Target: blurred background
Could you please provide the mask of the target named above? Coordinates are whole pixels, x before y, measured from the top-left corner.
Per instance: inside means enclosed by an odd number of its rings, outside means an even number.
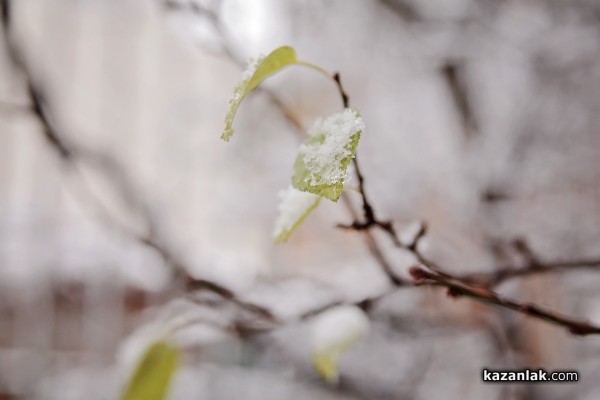
[[[414,231],[415,221],[426,220],[430,231],[422,243],[427,255],[453,273],[486,273],[506,264],[523,267],[524,260],[513,244],[523,242],[540,261],[600,259],[600,2],[595,0],[391,0],[318,2],[305,0],[13,0],[4,18],[0,54],[0,399],[117,399],[136,354],[160,322],[183,315],[200,315],[212,324],[189,329],[179,340],[189,353],[169,392],[172,399],[600,399],[600,337],[576,337],[557,327],[463,299],[454,300],[434,288],[402,288],[389,294],[371,310],[371,335],[342,358],[340,386],[327,385],[311,370],[305,322],[297,322],[298,315],[331,302],[354,302],[389,291],[389,284],[360,233],[335,229],[336,224],[354,221],[346,205],[323,202],[284,246],[271,243],[279,190],[288,186],[301,133],[315,118],[340,110],[335,86],[311,70],[290,67],[270,80],[242,104],[235,122],[236,135],[228,145],[219,139],[230,93],[239,81],[246,59],[287,44],[295,48],[300,58],[340,73],[354,107],[360,110],[366,125],[358,150],[369,196],[380,218],[391,218],[402,233]],[[533,302],[600,324],[600,267],[511,279],[496,288],[501,294]],[[231,319],[231,310],[218,299],[199,299],[178,287],[176,269],[223,286],[240,298],[263,306],[290,323],[272,333],[245,338],[222,329]],[[502,369],[543,368],[579,371],[579,382],[569,384],[493,385],[480,382],[483,367]],[[415,259],[375,233],[396,273],[406,278]],[[346,200],[358,210],[360,197],[350,192]]]

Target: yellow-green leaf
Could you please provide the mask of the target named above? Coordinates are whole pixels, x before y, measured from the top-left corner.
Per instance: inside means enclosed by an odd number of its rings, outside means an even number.
[[[290,64],[297,62],[296,54],[294,49],[288,46],[283,46],[276,49],[265,57],[260,57],[256,60],[251,60],[242,78],[242,82],[235,87],[233,95],[229,101],[230,107],[225,119],[225,127],[221,137],[223,140],[228,141],[234,133],[232,126],[235,115],[239,106],[243,99],[265,79]]]
[[[315,353],[312,359],[313,366],[319,375],[327,382],[331,384],[337,384],[339,379],[338,362],[340,357],[345,350],[341,348],[337,349],[334,349],[327,352]]]
[[[164,400],[172,377],[179,363],[179,350],[172,345],[164,341],[159,341],[148,348],[134,372],[122,397],[122,400]]]
[[[273,239],[278,243],[285,242],[293,232],[319,203],[321,198],[313,194],[299,191],[290,186],[289,188],[280,192],[279,215],[275,223],[275,227],[273,233]]]
[[[311,331],[312,360],[314,368],[325,381],[334,384],[338,382],[339,378],[338,363],[341,356],[366,335],[369,329],[369,320],[363,311],[355,306],[338,306],[325,311],[315,317],[312,322]]]
[[[309,130],[309,137],[300,148],[295,162],[292,183],[295,188],[301,191],[309,192],[335,201],[339,200],[347,174],[347,168],[355,153],[361,133],[364,129],[364,122],[356,110],[347,107],[344,111],[332,115],[323,120],[317,120]]]
[[[274,50],[259,63],[247,86],[245,94],[247,94],[255,88],[265,79],[269,76],[277,72],[289,64],[295,63],[297,59],[295,51],[292,47],[287,46],[283,46]]]

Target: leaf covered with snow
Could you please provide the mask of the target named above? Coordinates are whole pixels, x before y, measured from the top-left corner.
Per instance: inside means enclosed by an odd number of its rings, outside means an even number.
[[[364,123],[358,112],[351,108],[347,108],[341,112],[332,115],[324,119],[318,119],[309,130],[309,137],[300,147],[294,166],[294,173],[292,179],[293,187],[301,191],[308,192],[337,201],[341,194],[344,183],[348,176],[347,171],[350,162],[354,156],[361,134],[364,129]]]
[[[280,203],[278,207],[279,213],[278,217],[275,223],[273,234],[273,238],[276,242],[281,243],[286,241],[294,230],[298,227],[313,209],[317,206],[321,199],[320,197],[313,194],[299,191],[291,186],[279,193],[280,199]]]
[[[369,326],[369,320],[363,311],[359,307],[346,305],[332,308],[321,313],[312,320],[310,342],[311,340],[313,366],[322,378],[329,383],[336,384],[339,378],[338,362],[343,353],[347,351],[355,344],[368,334]]]
[[[233,95],[229,101],[230,107],[225,119],[225,127],[222,133],[221,138],[226,141],[230,139],[234,133],[232,126],[235,115],[239,106],[243,99],[265,79],[290,64],[297,62],[296,54],[294,49],[288,46],[283,46],[276,49],[266,56],[262,56],[257,59],[250,60],[247,67],[242,76],[242,81],[235,87]]]

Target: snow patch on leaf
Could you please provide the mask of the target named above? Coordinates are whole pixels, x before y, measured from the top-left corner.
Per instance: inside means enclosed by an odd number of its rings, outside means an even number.
[[[358,112],[351,108],[347,108],[343,111],[332,115],[324,119],[318,119],[309,130],[309,138],[301,145],[295,162],[292,183],[295,188],[301,191],[309,192],[337,202],[341,194],[344,183],[348,179],[347,168],[355,153],[361,133],[364,129],[364,123]]]
[[[338,362],[342,354],[348,350],[368,333],[369,329],[369,320],[363,311],[355,306],[339,306],[323,312],[314,318],[311,327],[311,333],[310,337],[313,355],[312,358],[314,367],[321,377],[329,383],[336,384],[339,380]]]
[[[273,238],[277,243],[285,242],[291,234],[301,223],[312,210],[317,206],[320,201],[320,197],[313,194],[299,191],[290,186],[286,189],[279,192],[280,202],[278,207],[279,215],[275,223],[273,234]]]

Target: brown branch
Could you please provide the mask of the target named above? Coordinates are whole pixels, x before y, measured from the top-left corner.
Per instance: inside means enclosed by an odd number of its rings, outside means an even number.
[[[334,80],[337,86],[344,109],[349,107],[349,96],[348,96],[346,91],[345,91],[341,82],[340,74],[337,71],[333,76],[333,80]]]
[[[364,233],[364,237],[369,251],[389,278],[390,282],[396,287],[404,286],[408,283],[396,276],[393,272],[392,265],[387,258],[377,243],[371,231],[367,230]],[[342,200],[344,204],[354,220],[356,221],[357,215],[346,193],[342,193]]]
[[[521,303],[515,300],[503,297],[499,295],[487,288],[466,283],[459,279],[448,276],[444,276],[431,272],[419,267],[412,267],[410,271],[415,280],[416,285],[442,286],[448,288],[448,295],[452,297],[459,297],[463,296],[471,298],[475,300],[507,309],[538,319],[543,320],[558,326],[565,328],[571,333],[577,335],[581,335],[600,334],[600,327],[594,325],[584,321],[578,320],[531,303]]]
[[[521,303],[515,300],[502,297],[488,288],[512,277],[530,275],[536,273],[563,270],[577,266],[591,268],[600,266],[599,260],[576,261],[552,264],[540,264],[536,261],[531,268],[520,270],[503,270],[498,273],[481,280],[488,285],[477,285],[474,276],[455,277],[445,272],[438,266],[423,255],[418,249],[418,243],[424,236],[426,231],[424,224],[410,244],[402,244],[390,223],[373,221],[370,226],[381,228],[391,236],[394,242],[402,248],[411,251],[420,264],[428,268],[428,270],[418,267],[413,267],[410,271],[417,285],[443,286],[448,288],[448,294],[453,297],[465,296],[477,301],[498,306],[507,309],[566,328],[571,334],[579,335],[600,334],[600,327],[567,316],[531,303]]]

